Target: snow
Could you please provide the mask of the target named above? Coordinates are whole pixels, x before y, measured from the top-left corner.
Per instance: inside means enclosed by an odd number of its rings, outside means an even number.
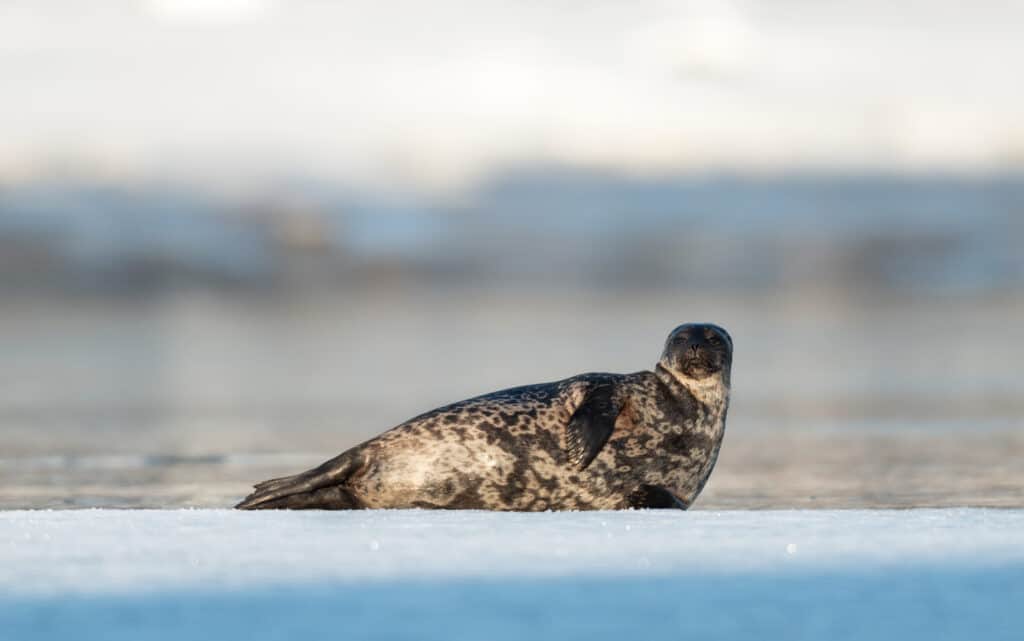
[[[341,512],[239,512],[224,510],[125,511],[0,511],[0,639],[297,639],[302,637],[357,639],[671,639],[698,635],[703,639],[1020,639],[1024,631],[1024,510],[951,509],[898,511],[676,511],[520,514],[405,511]]]

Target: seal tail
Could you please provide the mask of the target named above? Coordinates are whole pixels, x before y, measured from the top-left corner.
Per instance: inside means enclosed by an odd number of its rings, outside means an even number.
[[[235,507],[238,509],[360,509],[361,503],[342,484],[363,465],[363,457],[355,450],[349,450],[313,469],[297,475],[264,481],[256,485],[254,491]]]

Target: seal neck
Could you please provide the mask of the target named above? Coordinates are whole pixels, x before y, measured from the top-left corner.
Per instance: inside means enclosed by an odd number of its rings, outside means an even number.
[[[655,374],[669,389],[676,396],[688,394],[701,404],[713,409],[723,407],[728,402],[729,388],[727,377],[721,372],[703,379],[695,379],[682,376],[659,363],[655,367]]]

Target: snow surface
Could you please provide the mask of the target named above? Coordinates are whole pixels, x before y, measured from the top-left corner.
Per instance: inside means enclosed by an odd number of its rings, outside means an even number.
[[[224,510],[0,512],[0,639],[333,639],[673,639],[692,636],[707,639],[1024,639],[1024,510],[953,509],[898,511],[796,511],[557,513],[532,514],[402,511],[340,512],[237,512]]]

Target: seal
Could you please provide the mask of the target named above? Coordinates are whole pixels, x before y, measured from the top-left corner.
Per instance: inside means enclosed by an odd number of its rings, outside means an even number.
[[[405,508],[478,509],[513,511],[575,510],[646,508],[688,508],[701,492],[715,464],[722,442],[729,399],[733,340],[723,328],[712,324],[684,324],[671,331],[655,369],[628,374],[588,373],[555,382],[506,389],[445,406],[416,417],[302,474],[258,483],[254,492],[236,506],[240,509],[344,509]]]

